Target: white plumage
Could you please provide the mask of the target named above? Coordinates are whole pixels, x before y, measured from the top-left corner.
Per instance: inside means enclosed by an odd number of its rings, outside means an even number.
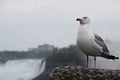
[[[90,33],[89,29],[87,28],[89,28],[90,20],[88,17],[81,17],[83,18],[78,18],[75,20],[80,22],[79,33],[78,31],[77,42],[78,48],[84,53],[87,55],[87,68],[88,66],[88,58],[89,60],[88,56],[94,56],[94,69],[96,66],[96,57],[98,56],[103,57],[109,59],[114,59],[112,60],[116,59],[120,59],[119,58],[109,54],[109,51],[105,43],[104,44],[104,40],[98,35],[93,33]]]

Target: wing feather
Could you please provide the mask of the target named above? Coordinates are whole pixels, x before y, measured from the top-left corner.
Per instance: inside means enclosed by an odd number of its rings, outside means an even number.
[[[95,38],[95,42],[100,46],[102,47],[103,51],[103,53],[107,53],[108,55],[109,51],[104,41],[99,35],[95,34],[94,33]]]

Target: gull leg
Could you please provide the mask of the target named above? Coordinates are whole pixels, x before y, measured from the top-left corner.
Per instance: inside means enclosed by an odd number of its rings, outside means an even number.
[[[89,60],[89,56],[87,54],[87,67],[88,69]]]
[[[94,57],[94,70],[96,67],[96,57]]]

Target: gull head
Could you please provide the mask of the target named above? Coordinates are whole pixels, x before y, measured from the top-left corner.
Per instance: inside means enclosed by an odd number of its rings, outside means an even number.
[[[76,21],[79,21],[81,25],[88,24],[90,24],[90,19],[87,17],[83,17],[81,18],[77,18]]]

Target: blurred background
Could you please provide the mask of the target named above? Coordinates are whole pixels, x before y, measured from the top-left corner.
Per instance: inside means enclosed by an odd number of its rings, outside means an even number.
[[[34,80],[47,80],[47,77],[54,67],[61,66],[84,66],[85,68],[86,62],[86,56],[80,51],[78,49],[76,45],[76,39],[79,26],[79,24],[75,21],[77,17],[87,16],[89,17],[91,21],[90,28],[93,32],[99,34],[105,41],[111,53],[115,55],[116,56],[120,56],[120,36],[119,38],[120,32],[120,1],[118,0],[63,0],[57,1],[55,0],[0,0],[0,73],[0,80],[30,80],[34,78]],[[119,60],[116,61],[108,60],[101,58],[97,58],[97,68],[110,69],[120,69],[120,65]],[[90,67],[93,67],[93,59],[91,56],[90,61]],[[20,75],[15,75],[18,74]]]

